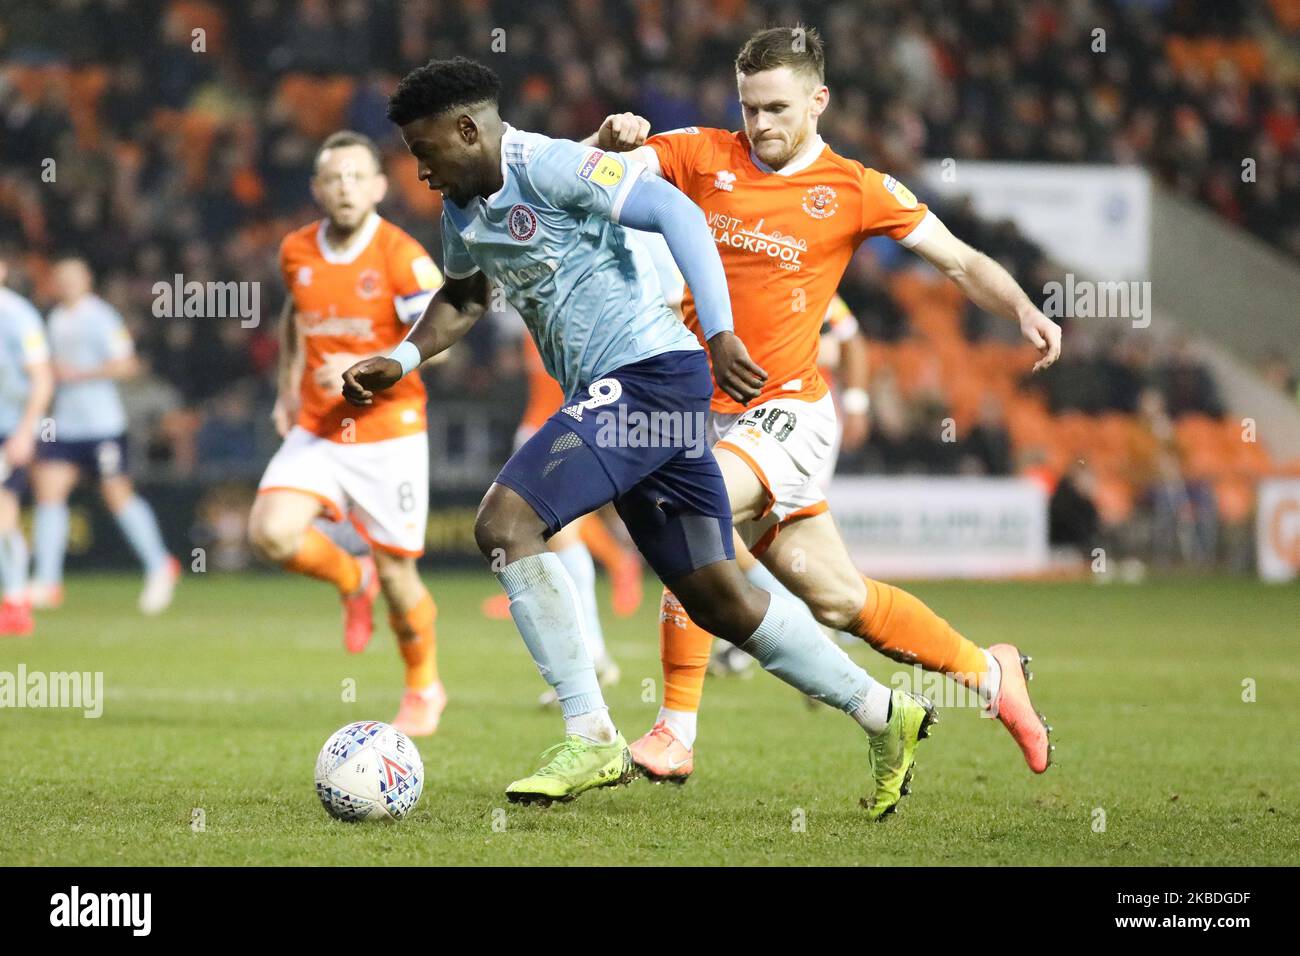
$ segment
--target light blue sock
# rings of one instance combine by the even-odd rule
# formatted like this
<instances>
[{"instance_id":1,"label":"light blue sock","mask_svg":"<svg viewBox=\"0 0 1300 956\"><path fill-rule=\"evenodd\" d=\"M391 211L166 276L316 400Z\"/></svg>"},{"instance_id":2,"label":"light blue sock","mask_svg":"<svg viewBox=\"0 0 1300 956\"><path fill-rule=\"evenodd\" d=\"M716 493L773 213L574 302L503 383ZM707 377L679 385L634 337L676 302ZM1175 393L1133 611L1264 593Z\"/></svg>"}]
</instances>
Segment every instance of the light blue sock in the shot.
<instances>
[{"instance_id":1,"label":"light blue sock","mask_svg":"<svg viewBox=\"0 0 1300 956\"><path fill-rule=\"evenodd\" d=\"M760 560L748 571L744 572L746 578L755 586L774 594L781 594L795 601L812 616L812 612L803 601L781 583L770 570ZM857 646L862 643L862 639L852 634L842 631L836 631L835 635L840 644L846 646Z\"/></svg>"},{"instance_id":2,"label":"light blue sock","mask_svg":"<svg viewBox=\"0 0 1300 956\"><path fill-rule=\"evenodd\" d=\"M743 573L747 580L756 587L775 595L780 595L795 603L802 613L812 618L811 612L803 601L796 596L784 586L767 567L760 562L756 562L751 568Z\"/></svg>"},{"instance_id":3,"label":"light blue sock","mask_svg":"<svg viewBox=\"0 0 1300 956\"><path fill-rule=\"evenodd\" d=\"M66 503L58 504L37 504L34 525L35 578L38 583L48 586L61 585L69 522L69 510Z\"/></svg>"},{"instance_id":4,"label":"light blue sock","mask_svg":"<svg viewBox=\"0 0 1300 956\"><path fill-rule=\"evenodd\" d=\"M540 673L555 690L566 721L606 707L584 639L583 612L576 588L559 558L554 553L547 552L518 559L496 574L510 599L511 614Z\"/></svg>"},{"instance_id":5,"label":"light blue sock","mask_svg":"<svg viewBox=\"0 0 1300 956\"><path fill-rule=\"evenodd\" d=\"M27 593L29 553L26 540L21 530L14 529L0 537L0 580L3 586L3 596L6 601L22 601Z\"/></svg>"},{"instance_id":6,"label":"light blue sock","mask_svg":"<svg viewBox=\"0 0 1300 956\"><path fill-rule=\"evenodd\" d=\"M599 661L607 656L606 646L600 620L595 587L596 583L596 571L591 554L585 544L578 543L561 550L554 552L574 582L585 614L585 625L584 636L588 652L593 661Z\"/></svg>"},{"instance_id":7,"label":"light blue sock","mask_svg":"<svg viewBox=\"0 0 1300 956\"><path fill-rule=\"evenodd\" d=\"M133 495L127 503L115 516L118 525L144 567L147 574L161 569L165 565L168 555L153 511L146 501L138 495Z\"/></svg>"},{"instance_id":8,"label":"light blue sock","mask_svg":"<svg viewBox=\"0 0 1300 956\"><path fill-rule=\"evenodd\" d=\"M879 733L888 721L890 691L872 678L824 635L804 605L781 594L774 593L765 617L751 637L738 646L758 660L765 669L810 697L820 700L849 714L870 732Z\"/></svg>"},{"instance_id":9,"label":"light blue sock","mask_svg":"<svg viewBox=\"0 0 1300 956\"><path fill-rule=\"evenodd\" d=\"M804 603L779 581L779 579L759 560L748 570L744 572L745 577L755 586L770 593L783 595L801 604Z\"/></svg>"}]
</instances>

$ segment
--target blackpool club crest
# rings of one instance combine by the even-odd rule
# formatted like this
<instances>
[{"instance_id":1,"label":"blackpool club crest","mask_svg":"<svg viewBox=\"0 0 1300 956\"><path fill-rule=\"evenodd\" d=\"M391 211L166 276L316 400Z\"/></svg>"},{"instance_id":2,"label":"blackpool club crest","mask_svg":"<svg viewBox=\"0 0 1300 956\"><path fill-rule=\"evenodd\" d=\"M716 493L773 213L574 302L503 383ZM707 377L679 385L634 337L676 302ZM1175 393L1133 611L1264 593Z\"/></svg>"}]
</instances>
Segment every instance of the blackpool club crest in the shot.
<instances>
[{"instance_id":1,"label":"blackpool club crest","mask_svg":"<svg viewBox=\"0 0 1300 956\"><path fill-rule=\"evenodd\" d=\"M359 272L356 290L358 297L364 300L372 300L380 294L383 282L381 274L376 269L368 268Z\"/></svg>"},{"instance_id":2,"label":"blackpool club crest","mask_svg":"<svg viewBox=\"0 0 1300 956\"><path fill-rule=\"evenodd\" d=\"M809 188L805 193L801 204L804 212L815 219L826 219L833 215L838 209L837 194L833 188L825 185L817 185Z\"/></svg>"}]
</instances>

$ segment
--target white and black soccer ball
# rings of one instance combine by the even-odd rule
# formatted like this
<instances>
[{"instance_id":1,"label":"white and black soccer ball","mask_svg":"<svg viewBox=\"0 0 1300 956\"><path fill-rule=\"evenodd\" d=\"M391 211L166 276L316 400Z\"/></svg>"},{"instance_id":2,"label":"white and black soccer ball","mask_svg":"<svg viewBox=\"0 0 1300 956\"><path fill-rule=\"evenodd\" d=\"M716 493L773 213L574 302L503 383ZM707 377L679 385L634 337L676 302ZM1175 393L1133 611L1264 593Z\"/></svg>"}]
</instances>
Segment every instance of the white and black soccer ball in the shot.
<instances>
[{"instance_id":1,"label":"white and black soccer ball","mask_svg":"<svg viewBox=\"0 0 1300 956\"><path fill-rule=\"evenodd\" d=\"M359 721L345 726L332 735L321 750L315 767L315 785L317 794L326 811L335 818L347 821L378 819L401 820L414 808L422 792L424 777L423 763L417 748L406 735L387 724L376 721Z\"/></svg>"}]
</instances>

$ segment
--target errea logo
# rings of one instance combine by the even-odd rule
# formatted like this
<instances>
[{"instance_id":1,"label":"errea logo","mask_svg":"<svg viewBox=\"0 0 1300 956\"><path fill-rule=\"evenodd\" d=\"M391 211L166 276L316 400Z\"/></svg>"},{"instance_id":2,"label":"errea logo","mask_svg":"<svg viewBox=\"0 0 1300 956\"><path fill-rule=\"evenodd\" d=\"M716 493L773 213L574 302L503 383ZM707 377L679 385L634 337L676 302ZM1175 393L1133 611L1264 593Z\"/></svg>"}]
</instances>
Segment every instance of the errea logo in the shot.
<instances>
[{"instance_id":1,"label":"errea logo","mask_svg":"<svg viewBox=\"0 0 1300 956\"><path fill-rule=\"evenodd\" d=\"M723 191L732 192L734 188L734 184L736 180L736 174L729 170L724 169L717 171L713 185L715 189Z\"/></svg>"}]
</instances>

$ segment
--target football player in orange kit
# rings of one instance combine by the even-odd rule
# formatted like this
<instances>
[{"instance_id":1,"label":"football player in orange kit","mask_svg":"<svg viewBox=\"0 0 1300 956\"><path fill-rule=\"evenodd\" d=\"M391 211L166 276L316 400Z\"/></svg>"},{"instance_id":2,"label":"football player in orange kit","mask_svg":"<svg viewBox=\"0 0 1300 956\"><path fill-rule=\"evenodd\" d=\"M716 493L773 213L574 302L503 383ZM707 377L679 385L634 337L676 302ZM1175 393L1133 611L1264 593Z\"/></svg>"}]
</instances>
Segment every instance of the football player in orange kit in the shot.
<instances>
[{"instance_id":1,"label":"football player in orange kit","mask_svg":"<svg viewBox=\"0 0 1300 956\"><path fill-rule=\"evenodd\" d=\"M817 367L820 326L853 251L867 238L886 234L947 274L977 306L1018 323L1024 337L1041 351L1035 370L1051 365L1060 353L1060 327L1041 313L1001 266L956 238L900 181L833 152L817 133L817 120L829 105L822 41L814 29L773 28L753 35L737 55L736 72L745 130L739 132L690 127L645 138L649 124L630 113L608 117L595 138L602 147L624 150L692 198L706 214L727 275L737 333L766 375L754 377L744 405L719 390L712 401L711 437L728 489L738 533L762 563L745 571L762 588L764 569L803 601L823 626L855 634L892 659L922 665L977 689L988 708L1008 729L1034 773L1046 770L1050 759L1049 728L1028 699L1026 657L1010 643L979 648L907 591L863 577L851 560L829 512L821 484L837 431L832 399ZM693 743L711 636L693 624L673 596L665 591L660 629L665 681L664 705L652 730L631 746L633 758L652 779L684 780L693 770ZM696 327L693 303L688 294L684 310L688 323Z\"/></svg>"},{"instance_id":2,"label":"football player in orange kit","mask_svg":"<svg viewBox=\"0 0 1300 956\"><path fill-rule=\"evenodd\" d=\"M840 449L855 450L865 442L869 430L868 421L869 397L866 389L869 373L867 342L862 334L856 317L838 292L833 297L821 326L817 362L819 372L829 387L837 413L837 428L834 441L821 475L823 486L834 476ZM714 645L707 672L716 676L749 676L753 658L723 640ZM854 636L826 629L828 636L843 643L852 643Z\"/></svg>"},{"instance_id":3,"label":"football player in orange kit","mask_svg":"<svg viewBox=\"0 0 1300 956\"><path fill-rule=\"evenodd\" d=\"M447 699L436 670L435 604L419 575L415 561L423 552L427 520L429 460L425 416L426 392L418 375L409 376L362 411L342 399L342 371L363 357L386 353L402 340L442 282L442 275L420 243L375 212L387 189L377 148L367 136L345 131L327 137L317 154L311 192L326 216L287 235L280 248L280 266L289 294L282 319L279 393L274 415L284 442L266 468L250 518L250 539L261 557L291 571L326 581L336 586L344 604L345 644L349 652L360 652L371 638L373 602L382 589L406 667L405 690L394 726L413 737L434 733ZM312 524L322 515L337 521L349 516L372 553L356 559Z\"/></svg>"}]
</instances>

